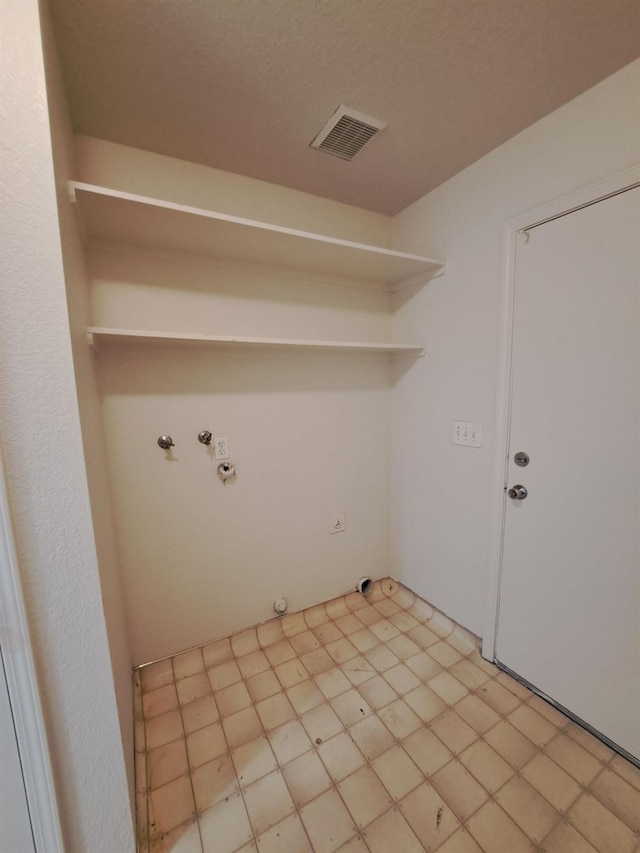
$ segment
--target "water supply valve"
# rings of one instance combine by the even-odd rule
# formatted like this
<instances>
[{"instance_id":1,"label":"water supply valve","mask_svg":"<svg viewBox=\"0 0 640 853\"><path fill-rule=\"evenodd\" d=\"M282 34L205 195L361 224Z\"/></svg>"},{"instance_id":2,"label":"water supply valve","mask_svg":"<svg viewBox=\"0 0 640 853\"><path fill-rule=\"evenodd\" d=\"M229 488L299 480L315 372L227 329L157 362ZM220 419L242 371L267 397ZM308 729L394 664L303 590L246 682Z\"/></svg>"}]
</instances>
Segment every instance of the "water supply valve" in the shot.
<instances>
[{"instance_id":1,"label":"water supply valve","mask_svg":"<svg viewBox=\"0 0 640 853\"><path fill-rule=\"evenodd\" d=\"M227 462L224 462L219 465L217 469L218 473L218 477L225 483L236 475L235 467L231 463Z\"/></svg>"}]
</instances>

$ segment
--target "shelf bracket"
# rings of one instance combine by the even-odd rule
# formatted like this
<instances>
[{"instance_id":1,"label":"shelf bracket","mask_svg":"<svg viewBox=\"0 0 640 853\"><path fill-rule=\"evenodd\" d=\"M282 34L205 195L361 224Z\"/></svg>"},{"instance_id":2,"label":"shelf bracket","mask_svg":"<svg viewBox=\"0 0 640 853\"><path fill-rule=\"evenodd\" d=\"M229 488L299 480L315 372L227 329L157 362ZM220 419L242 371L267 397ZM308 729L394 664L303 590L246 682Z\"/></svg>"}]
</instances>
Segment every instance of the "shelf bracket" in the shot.
<instances>
[{"instance_id":1,"label":"shelf bracket","mask_svg":"<svg viewBox=\"0 0 640 853\"><path fill-rule=\"evenodd\" d=\"M446 271L446 264L443 264L433 271L425 273L420 273L416 275L398 282L390 287L390 291L394 293L402 291L413 287L417 287L426 284L433 279L444 275Z\"/></svg>"},{"instance_id":2,"label":"shelf bracket","mask_svg":"<svg viewBox=\"0 0 640 853\"><path fill-rule=\"evenodd\" d=\"M75 204L77 200L76 192L76 188L73 182L69 182L68 187L69 201L73 204Z\"/></svg>"},{"instance_id":3,"label":"shelf bracket","mask_svg":"<svg viewBox=\"0 0 640 853\"><path fill-rule=\"evenodd\" d=\"M418 352L407 352L397 351L391 354L391 360L396 361L412 359L423 358L427 355L428 351L428 346L426 346Z\"/></svg>"}]
</instances>

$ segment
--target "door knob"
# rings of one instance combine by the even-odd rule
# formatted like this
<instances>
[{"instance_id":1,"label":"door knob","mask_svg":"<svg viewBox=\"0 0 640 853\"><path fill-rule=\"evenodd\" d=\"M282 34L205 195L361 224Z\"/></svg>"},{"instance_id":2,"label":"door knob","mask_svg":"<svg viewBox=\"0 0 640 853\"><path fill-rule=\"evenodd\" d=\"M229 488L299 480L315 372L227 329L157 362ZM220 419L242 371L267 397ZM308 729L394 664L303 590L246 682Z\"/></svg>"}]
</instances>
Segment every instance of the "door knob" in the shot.
<instances>
[{"instance_id":1,"label":"door knob","mask_svg":"<svg viewBox=\"0 0 640 853\"><path fill-rule=\"evenodd\" d=\"M508 496L513 499L518 500L523 500L527 497L528 493L527 489L523 485L517 484L508 490Z\"/></svg>"}]
</instances>

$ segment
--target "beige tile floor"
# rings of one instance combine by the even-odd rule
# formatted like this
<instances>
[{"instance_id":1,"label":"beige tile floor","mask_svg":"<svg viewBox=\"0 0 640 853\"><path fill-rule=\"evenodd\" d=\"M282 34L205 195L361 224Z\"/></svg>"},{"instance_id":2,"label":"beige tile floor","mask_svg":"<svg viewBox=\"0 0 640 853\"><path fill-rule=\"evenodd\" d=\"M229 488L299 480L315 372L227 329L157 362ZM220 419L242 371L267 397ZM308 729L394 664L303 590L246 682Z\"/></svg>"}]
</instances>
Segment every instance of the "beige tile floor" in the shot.
<instances>
[{"instance_id":1,"label":"beige tile floor","mask_svg":"<svg viewBox=\"0 0 640 853\"><path fill-rule=\"evenodd\" d=\"M394 581L377 582L367 600L354 593L140 669L136 674L136 777L140 851L188 853L333 853L406 853L425 850L443 853L518 853L531 850L549 853L633 853L640 850L640 771L480 656L474 638Z\"/></svg>"}]
</instances>

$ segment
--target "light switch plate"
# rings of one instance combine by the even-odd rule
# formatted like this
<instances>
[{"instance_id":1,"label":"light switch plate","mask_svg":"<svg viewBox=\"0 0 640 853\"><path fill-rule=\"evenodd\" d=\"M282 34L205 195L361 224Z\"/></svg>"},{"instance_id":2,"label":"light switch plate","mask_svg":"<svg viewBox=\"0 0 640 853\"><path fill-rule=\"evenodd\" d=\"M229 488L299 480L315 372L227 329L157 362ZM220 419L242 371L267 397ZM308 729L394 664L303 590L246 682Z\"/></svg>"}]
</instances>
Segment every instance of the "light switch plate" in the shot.
<instances>
[{"instance_id":1,"label":"light switch plate","mask_svg":"<svg viewBox=\"0 0 640 853\"><path fill-rule=\"evenodd\" d=\"M482 431L480 423L472 422L453 421L452 444L476 447L481 447L482 441Z\"/></svg>"}]
</instances>

